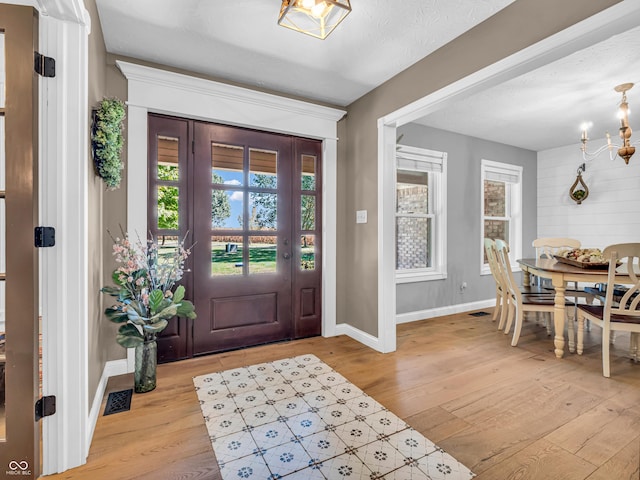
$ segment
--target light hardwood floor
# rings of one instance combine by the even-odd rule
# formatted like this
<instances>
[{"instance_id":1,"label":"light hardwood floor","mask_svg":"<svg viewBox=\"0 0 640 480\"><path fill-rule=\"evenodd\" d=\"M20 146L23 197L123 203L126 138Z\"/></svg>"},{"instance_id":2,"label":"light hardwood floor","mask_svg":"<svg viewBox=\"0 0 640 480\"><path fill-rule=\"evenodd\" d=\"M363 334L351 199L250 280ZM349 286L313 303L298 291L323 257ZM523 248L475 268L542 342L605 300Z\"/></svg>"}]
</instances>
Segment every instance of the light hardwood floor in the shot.
<instances>
[{"instance_id":1,"label":"light hardwood floor","mask_svg":"<svg viewBox=\"0 0 640 480\"><path fill-rule=\"evenodd\" d=\"M463 313L398 326L398 348L394 354L380 354L347 337L309 339L241 350L158 366L158 388L150 393L134 395L130 411L99 417L87 465L46 479L124 480L129 479L221 479L192 383L193 376L312 352L475 472L481 480L533 479L548 480L638 480L640 476L640 366L623 357L629 344L628 335L620 334L612 351L612 378L602 377L599 340L600 328L585 334L584 356L566 353L564 359L555 359L552 339L546 336L545 328L527 320L517 348L509 346L510 338L497 331L491 316L475 317ZM109 392L131 387L131 375L110 379Z\"/></svg>"}]
</instances>

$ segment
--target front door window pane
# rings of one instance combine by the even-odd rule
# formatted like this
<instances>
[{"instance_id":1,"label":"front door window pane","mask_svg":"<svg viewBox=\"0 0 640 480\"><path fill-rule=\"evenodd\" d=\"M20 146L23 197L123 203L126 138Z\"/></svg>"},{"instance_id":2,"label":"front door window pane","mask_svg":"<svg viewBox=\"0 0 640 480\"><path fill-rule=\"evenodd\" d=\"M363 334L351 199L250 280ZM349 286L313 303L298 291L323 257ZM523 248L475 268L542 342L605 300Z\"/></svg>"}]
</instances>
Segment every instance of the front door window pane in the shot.
<instances>
[{"instance_id":1,"label":"front door window pane","mask_svg":"<svg viewBox=\"0 0 640 480\"><path fill-rule=\"evenodd\" d=\"M301 195L301 230L315 230L315 202L316 198L312 195Z\"/></svg>"},{"instance_id":2,"label":"front door window pane","mask_svg":"<svg viewBox=\"0 0 640 480\"><path fill-rule=\"evenodd\" d=\"M249 209L249 228L252 230L271 230L275 231L277 228L277 193L272 193L250 192Z\"/></svg>"},{"instance_id":3,"label":"front door window pane","mask_svg":"<svg viewBox=\"0 0 640 480\"><path fill-rule=\"evenodd\" d=\"M238 185L236 186L244 185L243 164L244 166L244 147L239 146L216 144L212 144L212 184Z\"/></svg>"},{"instance_id":4,"label":"front door window pane","mask_svg":"<svg viewBox=\"0 0 640 480\"><path fill-rule=\"evenodd\" d=\"M396 217L396 246L397 250L396 259L397 263L395 269L399 270L426 268L431 267L430 257L431 259L431 218L407 217Z\"/></svg>"},{"instance_id":5,"label":"front door window pane","mask_svg":"<svg viewBox=\"0 0 640 480\"><path fill-rule=\"evenodd\" d=\"M264 150L249 149L249 164L250 168L249 183L251 187L274 189L277 188L277 152Z\"/></svg>"},{"instance_id":6,"label":"front door window pane","mask_svg":"<svg viewBox=\"0 0 640 480\"><path fill-rule=\"evenodd\" d=\"M179 230L179 188L171 186L157 186L158 196L158 224L157 226L159 230Z\"/></svg>"},{"instance_id":7,"label":"front door window pane","mask_svg":"<svg viewBox=\"0 0 640 480\"><path fill-rule=\"evenodd\" d=\"M301 261L300 266L300 270L315 270L315 235L301 235L300 240L301 253L300 257Z\"/></svg>"},{"instance_id":8,"label":"front door window pane","mask_svg":"<svg viewBox=\"0 0 640 480\"><path fill-rule=\"evenodd\" d=\"M240 190L230 190L212 189L211 216L212 228L219 229L226 229L238 230L242 229L243 215L244 192Z\"/></svg>"},{"instance_id":9,"label":"front door window pane","mask_svg":"<svg viewBox=\"0 0 640 480\"><path fill-rule=\"evenodd\" d=\"M315 191L316 187L315 177L316 173L316 157L309 155L302 155L302 170L301 189L309 191Z\"/></svg>"},{"instance_id":10,"label":"front door window pane","mask_svg":"<svg viewBox=\"0 0 640 480\"><path fill-rule=\"evenodd\" d=\"M236 237L232 236L211 236L211 272L212 276L226 275L243 275L243 240L241 236Z\"/></svg>"},{"instance_id":11,"label":"front door window pane","mask_svg":"<svg viewBox=\"0 0 640 480\"><path fill-rule=\"evenodd\" d=\"M179 139L177 138L164 136L157 136L157 177L159 180L174 181L179 181L178 155Z\"/></svg>"},{"instance_id":12,"label":"front door window pane","mask_svg":"<svg viewBox=\"0 0 640 480\"><path fill-rule=\"evenodd\" d=\"M249 274L277 273L277 237L273 236L251 236L249 239Z\"/></svg>"}]
</instances>

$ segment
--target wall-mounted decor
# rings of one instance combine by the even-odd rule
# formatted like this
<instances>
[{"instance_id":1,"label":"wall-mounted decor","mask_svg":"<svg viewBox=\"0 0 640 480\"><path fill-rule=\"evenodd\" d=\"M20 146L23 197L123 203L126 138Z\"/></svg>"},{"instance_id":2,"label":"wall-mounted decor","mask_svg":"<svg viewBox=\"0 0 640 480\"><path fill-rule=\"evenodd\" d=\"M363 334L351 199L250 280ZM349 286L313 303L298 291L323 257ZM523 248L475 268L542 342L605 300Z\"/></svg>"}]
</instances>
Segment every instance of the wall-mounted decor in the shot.
<instances>
[{"instance_id":1,"label":"wall-mounted decor","mask_svg":"<svg viewBox=\"0 0 640 480\"><path fill-rule=\"evenodd\" d=\"M92 155L96 174L102 178L108 189L114 190L120 186L121 178L121 173L124 167L121 157L123 142L123 123L125 116L125 104L117 98L104 98L93 112L91 137L92 147Z\"/></svg>"},{"instance_id":2,"label":"wall-mounted decor","mask_svg":"<svg viewBox=\"0 0 640 480\"><path fill-rule=\"evenodd\" d=\"M589 191L588 187L582 178L581 174L585 171L585 163L579 166L577 171L577 175L576 179L573 184L569 190L569 194L570 198L576 202L577 204L581 204L589 195Z\"/></svg>"}]
</instances>

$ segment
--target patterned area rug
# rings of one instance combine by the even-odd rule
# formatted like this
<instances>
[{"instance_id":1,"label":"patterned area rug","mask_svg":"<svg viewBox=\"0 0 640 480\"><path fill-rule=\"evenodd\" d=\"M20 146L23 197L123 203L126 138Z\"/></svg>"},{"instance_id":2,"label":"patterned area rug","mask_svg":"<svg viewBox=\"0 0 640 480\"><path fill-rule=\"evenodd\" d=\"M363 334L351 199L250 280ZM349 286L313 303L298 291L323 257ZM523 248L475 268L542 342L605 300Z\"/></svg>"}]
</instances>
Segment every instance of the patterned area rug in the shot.
<instances>
[{"instance_id":1,"label":"patterned area rug","mask_svg":"<svg viewBox=\"0 0 640 480\"><path fill-rule=\"evenodd\" d=\"M223 479L288 479L321 480L358 479L421 480L465 480L475 476L471 471L312 354L195 377L194 382L203 414Z\"/></svg>"}]
</instances>

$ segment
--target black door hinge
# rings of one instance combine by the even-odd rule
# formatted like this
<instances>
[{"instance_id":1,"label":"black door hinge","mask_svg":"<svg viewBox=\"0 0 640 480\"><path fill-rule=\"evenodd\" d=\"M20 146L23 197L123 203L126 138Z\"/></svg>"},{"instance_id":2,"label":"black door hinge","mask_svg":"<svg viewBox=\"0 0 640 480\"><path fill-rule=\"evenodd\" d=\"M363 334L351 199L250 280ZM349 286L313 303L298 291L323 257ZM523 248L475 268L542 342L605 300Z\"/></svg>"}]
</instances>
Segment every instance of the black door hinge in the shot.
<instances>
[{"instance_id":1,"label":"black door hinge","mask_svg":"<svg viewBox=\"0 0 640 480\"><path fill-rule=\"evenodd\" d=\"M50 416L56 413L56 396L45 396L36 401L35 407L35 420L38 421L46 416Z\"/></svg>"},{"instance_id":2,"label":"black door hinge","mask_svg":"<svg viewBox=\"0 0 640 480\"><path fill-rule=\"evenodd\" d=\"M55 77L55 59L50 57L46 57L38 52L34 52L34 70L40 75L44 77Z\"/></svg>"},{"instance_id":3,"label":"black door hinge","mask_svg":"<svg viewBox=\"0 0 640 480\"><path fill-rule=\"evenodd\" d=\"M55 229L52 227L44 227L40 226L35 228L34 233L34 241L35 247L39 248L46 247L51 247L55 246Z\"/></svg>"}]
</instances>

